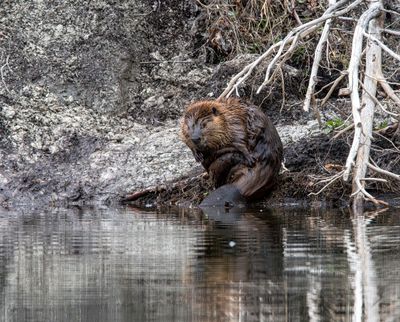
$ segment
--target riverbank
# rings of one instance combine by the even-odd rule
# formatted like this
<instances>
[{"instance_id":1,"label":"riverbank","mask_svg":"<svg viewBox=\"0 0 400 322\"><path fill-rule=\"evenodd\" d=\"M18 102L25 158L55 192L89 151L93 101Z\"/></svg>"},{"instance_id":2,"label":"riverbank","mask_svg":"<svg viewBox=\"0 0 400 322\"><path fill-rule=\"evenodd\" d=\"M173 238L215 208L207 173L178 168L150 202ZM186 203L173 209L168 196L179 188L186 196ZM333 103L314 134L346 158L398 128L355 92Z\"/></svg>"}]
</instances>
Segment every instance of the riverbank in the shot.
<instances>
[{"instance_id":1,"label":"riverbank","mask_svg":"<svg viewBox=\"0 0 400 322\"><path fill-rule=\"evenodd\" d=\"M218 61L209 57L209 48L203 36L204 30L199 23L203 10L191 1L169 1L156 4L144 0L133 3L117 4L96 0L84 5L74 1L32 5L6 0L0 9L0 16L4 17L0 25L0 65L1 69L0 98L0 203L4 205L38 203L42 204L89 203L116 203L129 193L155 187L169 187L150 200L163 203L197 203L211 188L203 177L197 177L202 171L187 148L179 139L179 119L186 105L197 98L217 98L232 77L258 54L244 54ZM257 86L263 81L263 65L250 81L238 88L238 94L252 101L267 113L277 127L285 147L285 163L287 170L271 198L282 200L293 198L311 198L310 193L317 192L324 186L323 181L340 171L349 149L349 138L347 132L332 140L334 130L343 128L350 105L346 98L335 98L335 104L329 104L319 111L319 125L314 114L301 111L306 73L292 66L283 66L281 79L256 95ZM349 185L338 180L322 193L312 198L328 200L348 200ZM382 164L399 174L398 152L392 150L382 155ZM399 191L396 185L379 183L372 188L380 192ZM390 144L378 137L376 154ZM182 178L194 178L185 188Z\"/></svg>"}]
</instances>

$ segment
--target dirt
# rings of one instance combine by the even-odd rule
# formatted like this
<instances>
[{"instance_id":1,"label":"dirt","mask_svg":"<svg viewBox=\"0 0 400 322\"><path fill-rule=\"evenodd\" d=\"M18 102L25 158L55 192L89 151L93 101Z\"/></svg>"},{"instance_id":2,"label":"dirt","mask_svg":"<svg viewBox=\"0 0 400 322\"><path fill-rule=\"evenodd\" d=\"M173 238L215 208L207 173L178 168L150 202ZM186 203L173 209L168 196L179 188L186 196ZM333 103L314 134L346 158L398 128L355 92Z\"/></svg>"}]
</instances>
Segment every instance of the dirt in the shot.
<instances>
[{"instance_id":1,"label":"dirt","mask_svg":"<svg viewBox=\"0 0 400 322\"><path fill-rule=\"evenodd\" d=\"M310 193L318 191L322 186L318 185L318 178L325 178L333 175L341 170L341 162L347 155L349 147L342 139L332 141L328 135L317 135L311 138L305 138L293 143L287 144L284 149L285 163L286 170L282 171L277 185L272 193L265 198L258 201L276 205L290 203L294 200L309 203L315 200L325 199L326 195L315 197L310 196ZM134 203L141 206L154 206L160 204L164 204L185 206L194 204L198 204L214 189L203 170L199 167L197 171L191 174L190 179L182 178L171 183L164 189L153 190L134 200ZM340 188L336 185L330 192L328 197L329 201L332 205L342 204L346 198L344 193L350 191L351 186L343 187L342 185Z\"/></svg>"},{"instance_id":2,"label":"dirt","mask_svg":"<svg viewBox=\"0 0 400 322\"><path fill-rule=\"evenodd\" d=\"M125 196L136 191L150 191L139 200L143 204L197 204L212 188L188 149L179 138L179 119L186 105L197 99L218 97L232 76L255 58L254 53L214 60L209 57L210 50L204 16L204 9L193 0L148 0L126 1L94 0L83 3L77 0L28 2L20 0L3 0L0 10L0 144L0 204L10 206L24 204L117 203ZM326 122L337 117L344 119L350 108L348 98L338 98L319 112L321 121L319 126L315 114L302 112L302 102L307 76L303 71L289 64L282 67L282 77L265 88L258 96L254 93L264 77L265 63L256 70L255 75L238 89L238 94L260 106L269 116L277 127L285 147L285 163L289 171L282 174L280 184L270 199L285 201L291 198L311 198L307 195L320 189L319 178L332 176L345 159L350 140L346 135L338 140L331 141L333 131L326 128ZM379 155L380 142L375 152L379 163L399 173L396 150ZM329 193L315 197L340 200L348 187L338 181L339 186L331 185ZM389 186L377 188L389 192Z\"/></svg>"}]
</instances>

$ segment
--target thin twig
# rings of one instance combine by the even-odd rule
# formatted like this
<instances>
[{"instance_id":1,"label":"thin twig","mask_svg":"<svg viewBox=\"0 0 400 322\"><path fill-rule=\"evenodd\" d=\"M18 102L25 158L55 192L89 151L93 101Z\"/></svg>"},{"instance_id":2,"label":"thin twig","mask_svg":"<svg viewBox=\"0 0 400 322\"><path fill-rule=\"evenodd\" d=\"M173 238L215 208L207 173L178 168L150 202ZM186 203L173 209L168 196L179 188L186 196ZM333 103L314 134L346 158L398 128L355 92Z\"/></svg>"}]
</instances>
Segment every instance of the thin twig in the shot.
<instances>
[{"instance_id":1,"label":"thin twig","mask_svg":"<svg viewBox=\"0 0 400 322\"><path fill-rule=\"evenodd\" d=\"M320 105L320 107L323 107L329 99L331 96L334 90L338 85L343 78L348 75L347 71L343 71L340 76L333 82L333 84L327 94L323 99Z\"/></svg>"},{"instance_id":2,"label":"thin twig","mask_svg":"<svg viewBox=\"0 0 400 322\"><path fill-rule=\"evenodd\" d=\"M236 88L249 77L254 69L258 65L278 48L280 48L283 43L285 47L293 42L296 34L299 34L299 40L310 34L319 28L319 25L327 20L344 14L350 11L364 1L362 0L357 0L346 6L342 9L338 11L334 11L347 4L350 0L341 0L334 6L328 8L322 16L316 19L295 28L285 37L285 39L278 42L273 45L253 62L244 67L240 72L233 77L225 89L218 98L229 97Z\"/></svg>"},{"instance_id":3,"label":"thin twig","mask_svg":"<svg viewBox=\"0 0 400 322\"><path fill-rule=\"evenodd\" d=\"M400 55L395 52L388 47L383 43L375 37L372 35L364 31L363 32L364 36L370 39L370 40L374 42L378 45L385 51L394 58L400 61Z\"/></svg>"},{"instance_id":4,"label":"thin twig","mask_svg":"<svg viewBox=\"0 0 400 322\"><path fill-rule=\"evenodd\" d=\"M309 193L309 197L311 195L318 195L327 188L331 185L338 179L342 177L344 170L341 171L330 178L322 180L316 184L326 182L328 181L328 183L317 192L315 193L313 192Z\"/></svg>"},{"instance_id":5,"label":"thin twig","mask_svg":"<svg viewBox=\"0 0 400 322\"><path fill-rule=\"evenodd\" d=\"M385 92L388 96L390 98L399 106L400 106L400 98L396 95L394 91L387 81L385 77L383 75L381 70L380 73L376 76L378 76L378 80L380 85Z\"/></svg>"},{"instance_id":6,"label":"thin twig","mask_svg":"<svg viewBox=\"0 0 400 322\"><path fill-rule=\"evenodd\" d=\"M399 116L399 114L391 112L385 109L384 107L375 96L370 93L365 87L361 81L359 82L364 91L366 92L375 103L376 104L386 113L392 116L397 117ZM365 76L368 77L368 75Z\"/></svg>"},{"instance_id":7,"label":"thin twig","mask_svg":"<svg viewBox=\"0 0 400 322\"><path fill-rule=\"evenodd\" d=\"M10 93L10 92L5 81L4 76L4 68L7 67L8 67L8 68L11 73L11 69L9 65L9 54L6 58L6 62L5 63L0 69L0 73L2 82L6 91L8 92L6 93Z\"/></svg>"},{"instance_id":8,"label":"thin twig","mask_svg":"<svg viewBox=\"0 0 400 322\"><path fill-rule=\"evenodd\" d=\"M353 123L349 125L335 134L332 138L332 139L336 139L346 132L354 128L354 123Z\"/></svg>"},{"instance_id":9,"label":"thin twig","mask_svg":"<svg viewBox=\"0 0 400 322\"><path fill-rule=\"evenodd\" d=\"M393 141L381 134L380 131L387 129L388 127L385 128L377 131L374 131L374 134L377 135L382 138L389 142L393 147L395 151L395 152L400 153L400 149L393 143ZM395 123L395 126L399 126L398 122L396 125ZM391 128L393 126L392 124Z\"/></svg>"},{"instance_id":10,"label":"thin twig","mask_svg":"<svg viewBox=\"0 0 400 322\"><path fill-rule=\"evenodd\" d=\"M386 9L381 10L387 13L395 14L396 15L400 15L400 12L399 12L392 10Z\"/></svg>"},{"instance_id":11,"label":"thin twig","mask_svg":"<svg viewBox=\"0 0 400 322\"><path fill-rule=\"evenodd\" d=\"M295 0L290 1L292 2L292 13L296 21L299 25L302 25L303 24L295 9Z\"/></svg>"},{"instance_id":12,"label":"thin twig","mask_svg":"<svg viewBox=\"0 0 400 322\"><path fill-rule=\"evenodd\" d=\"M358 20L354 18L350 17L340 16L336 18L343 21L346 21L357 22Z\"/></svg>"},{"instance_id":13,"label":"thin twig","mask_svg":"<svg viewBox=\"0 0 400 322\"><path fill-rule=\"evenodd\" d=\"M282 94L282 100L280 110L281 113L285 105L285 82L284 75L282 69L283 68L279 68L279 71L281 76L281 80L282 84L281 82Z\"/></svg>"},{"instance_id":14,"label":"thin twig","mask_svg":"<svg viewBox=\"0 0 400 322\"><path fill-rule=\"evenodd\" d=\"M188 63L193 63L193 61L178 61L168 60L165 60L161 61L144 61L139 63L144 65L149 64L154 64L171 63L177 63L181 64Z\"/></svg>"},{"instance_id":15,"label":"thin twig","mask_svg":"<svg viewBox=\"0 0 400 322\"><path fill-rule=\"evenodd\" d=\"M307 90L306 95L304 102L303 109L304 111L308 112L310 107L311 99L314 93L317 82L317 76L321 59L322 59L323 47L328 38L331 23L331 19L327 19L325 23L323 30L315 51L314 59L311 71L309 83ZM329 0L329 6L334 6L337 0Z\"/></svg>"},{"instance_id":16,"label":"thin twig","mask_svg":"<svg viewBox=\"0 0 400 322\"><path fill-rule=\"evenodd\" d=\"M299 37L299 34L293 35L296 34L292 31L284 38L280 45L277 53L270 63L269 64L267 68L265 79L264 81L258 89L257 94L261 91L261 88L265 86L268 83L271 70L279 59L285 47L289 42L290 40L291 46L292 49L293 43L296 43Z\"/></svg>"},{"instance_id":17,"label":"thin twig","mask_svg":"<svg viewBox=\"0 0 400 322\"><path fill-rule=\"evenodd\" d=\"M301 32L307 30L312 27L318 26L325 21L330 19L341 15L351 10L362 1L355 1L343 9L339 11L334 11L342 5L348 2L348 0L343 0L329 7L322 16L309 22L295 28L290 31L288 35L284 39L278 52L268 66L267 69L264 81L258 89L256 94L260 94L262 88L269 83L270 77L270 72L279 59L281 55L285 45L290 40L296 41L299 38L295 36L300 34Z\"/></svg>"}]
</instances>

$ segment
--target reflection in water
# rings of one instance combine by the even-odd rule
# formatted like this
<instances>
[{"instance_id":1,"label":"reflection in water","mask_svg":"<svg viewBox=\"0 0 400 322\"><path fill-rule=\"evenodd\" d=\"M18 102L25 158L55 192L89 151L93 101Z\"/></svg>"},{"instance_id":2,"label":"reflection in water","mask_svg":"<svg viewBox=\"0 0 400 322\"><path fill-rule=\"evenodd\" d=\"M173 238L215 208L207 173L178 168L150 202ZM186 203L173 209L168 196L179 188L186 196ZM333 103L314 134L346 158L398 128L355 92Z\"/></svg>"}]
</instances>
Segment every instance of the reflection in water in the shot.
<instances>
[{"instance_id":1,"label":"reflection in water","mask_svg":"<svg viewBox=\"0 0 400 322\"><path fill-rule=\"evenodd\" d=\"M398 271L400 260L400 213L368 214L356 216L336 211L313 211L305 210L273 211L258 209L221 213L215 210L202 213L182 210L173 214L137 211L133 209L64 209L31 214L0 212L0 320L5 321L365 321L400 321L400 278Z\"/></svg>"}]
</instances>

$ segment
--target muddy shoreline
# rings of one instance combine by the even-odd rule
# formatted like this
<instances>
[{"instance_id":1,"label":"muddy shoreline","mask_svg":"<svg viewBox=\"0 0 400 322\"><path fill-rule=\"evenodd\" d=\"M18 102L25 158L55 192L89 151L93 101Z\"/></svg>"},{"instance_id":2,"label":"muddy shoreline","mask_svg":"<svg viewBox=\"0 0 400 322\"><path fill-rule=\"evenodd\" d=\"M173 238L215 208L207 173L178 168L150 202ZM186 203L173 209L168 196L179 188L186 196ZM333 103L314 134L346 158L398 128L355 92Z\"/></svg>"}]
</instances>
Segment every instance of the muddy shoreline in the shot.
<instances>
[{"instance_id":1,"label":"muddy shoreline","mask_svg":"<svg viewBox=\"0 0 400 322\"><path fill-rule=\"evenodd\" d=\"M207 182L196 178L202 171L189 150L179 139L179 119L186 105L197 99L218 97L232 77L258 54L244 54L218 61L210 61L204 27L199 22L203 13L193 0L178 1L174 0L158 2L139 0L122 4L97 0L84 5L75 1L40 3L28 5L23 1L4 0L0 10L3 19L0 26L0 64L2 71L0 90L0 204L8 205L118 204L123 197L132 192L160 186L170 187L147 198L143 202L171 204L196 204L211 188ZM303 95L302 88L307 79L303 72L291 66L283 68L282 79L256 95L256 90L264 75L261 66L252 79L238 89L238 94L259 106L271 119L276 126L284 144L285 164L288 171L282 174L280 183L269 200L328 200L347 202L349 185L339 181L317 197L310 198L308 193L317 191L322 187L317 181L335 174L344 162L351 138L346 134L332 141L334 131L326 127L326 122L346 113L351 106L346 98L338 98L319 112L320 126L313 113L306 114L301 110ZM381 156L381 164L390 170L399 173L398 153L389 153ZM378 185L371 187L380 193L400 191L396 185ZM181 179L186 179L187 186L178 185ZM377 147L387 144L383 139L377 143Z\"/></svg>"}]
</instances>

